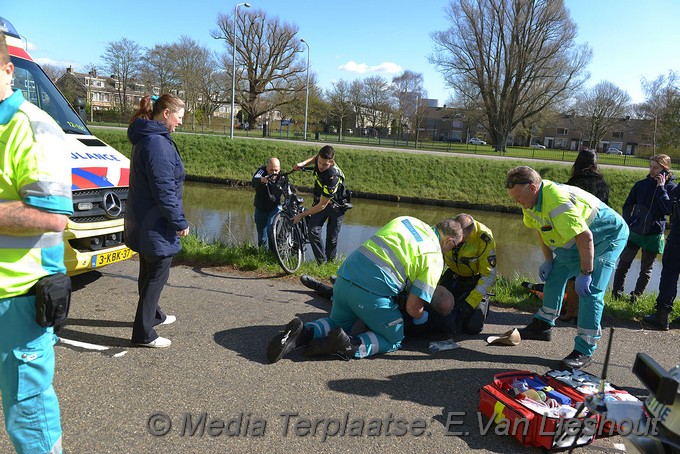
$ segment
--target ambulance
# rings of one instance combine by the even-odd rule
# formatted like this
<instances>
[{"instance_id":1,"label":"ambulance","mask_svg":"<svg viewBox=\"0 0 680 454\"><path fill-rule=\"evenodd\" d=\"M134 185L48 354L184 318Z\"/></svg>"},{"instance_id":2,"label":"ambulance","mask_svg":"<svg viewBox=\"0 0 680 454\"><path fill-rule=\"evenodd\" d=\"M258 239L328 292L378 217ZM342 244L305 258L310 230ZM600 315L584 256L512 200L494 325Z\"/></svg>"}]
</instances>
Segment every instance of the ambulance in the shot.
<instances>
[{"instance_id":1,"label":"ambulance","mask_svg":"<svg viewBox=\"0 0 680 454\"><path fill-rule=\"evenodd\" d=\"M52 82L26 51L26 46L19 34L10 22L0 17L0 28L5 36L11 60L14 66L13 90L21 89L24 98L48 113L64 131L70 149L72 176L73 214L70 218L64 234L65 252L65 263L69 276L93 270L109 264L130 258L134 253L124 245L123 231L124 215L129 183L129 159L93 135L76 112Z\"/></svg>"}]
</instances>

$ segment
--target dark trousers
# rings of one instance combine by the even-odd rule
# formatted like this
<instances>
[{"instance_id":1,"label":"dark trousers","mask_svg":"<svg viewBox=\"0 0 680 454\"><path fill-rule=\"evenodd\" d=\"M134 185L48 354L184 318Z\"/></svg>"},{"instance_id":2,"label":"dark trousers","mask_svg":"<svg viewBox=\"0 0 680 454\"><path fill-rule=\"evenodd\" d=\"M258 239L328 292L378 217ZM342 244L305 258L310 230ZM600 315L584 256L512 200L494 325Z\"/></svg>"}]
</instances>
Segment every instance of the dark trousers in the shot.
<instances>
[{"instance_id":1,"label":"dark trousers","mask_svg":"<svg viewBox=\"0 0 680 454\"><path fill-rule=\"evenodd\" d=\"M657 299L657 310L665 310L669 312L673 310L673 303L677 294L677 286L680 275L680 242L668 241L665 246L662 258L662 268L659 287L659 293Z\"/></svg>"},{"instance_id":2,"label":"dark trousers","mask_svg":"<svg viewBox=\"0 0 680 454\"><path fill-rule=\"evenodd\" d=\"M638 251L641 247L629 240L620 256L619 261L614 276L613 287L612 289L614 293L622 293L624 288L624 284L627 273ZM639 296L644 292L651 277L653 264L658 253L642 249L641 263L640 268L640 273L633 293Z\"/></svg>"},{"instance_id":3,"label":"dark trousers","mask_svg":"<svg viewBox=\"0 0 680 454\"><path fill-rule=\"evenodd\" d=\"M318 264L322 264L327 261L335 260L337 255L337 243L344 216L345 210L332 207L330 202L324 210L309 217L308 223L309 237L311 247ZM321 238L323 226L327 221L325 248Z\"/></svg>"},{"instance_id":4,"label":"dark trousers","mask_svg":"<svg viewBox=\"0 0 680 454\"><path fill-rule=\"evenodd\" d=\"M172 261L172 256L166 257L149 256L140 254L140 265L138 281L138 285L139 299L135 318L133 326L132 339L132 343L148 343L154 341L158 336L154 329L155 326L163 322L166 317L159 307L159 301L161 292L169 277L170 266Z\"/></svg>"}]
</instances>

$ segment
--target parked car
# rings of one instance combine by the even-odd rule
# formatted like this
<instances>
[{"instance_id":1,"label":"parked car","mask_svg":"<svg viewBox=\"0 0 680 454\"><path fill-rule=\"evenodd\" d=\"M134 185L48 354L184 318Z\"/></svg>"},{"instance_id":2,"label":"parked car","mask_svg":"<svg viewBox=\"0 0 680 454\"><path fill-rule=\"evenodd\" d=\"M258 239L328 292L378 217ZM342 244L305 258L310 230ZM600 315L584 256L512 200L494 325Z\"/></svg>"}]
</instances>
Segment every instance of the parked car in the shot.
<instances>
[{"instance_id":1,"label":"parked car","mask_svg":"<svg viewBox=\"0 0 680 454\"><path fill-rule=\"evenodd\" d=\"M469 144L478 145L484 145L488 144L484 141L476 137L471 137L468 142Z\"/></svg>"},{"instance_id":2,"label":"parked car","mask_svg":"<svg viewBox=\"0 0 680 454\"><path fill-rule=\"evenodd\" d=\"M621 155L623 154L622 151L616 148L608 148L605 153L608 154Z\"/></svg>"},{"instance_id":3,"label":"parked car","mask_svg":"<svg viewBox=\"0 0 680 454\"><path fill-rule=\"evenodd\" d=\"M536 143L530 145L531 148L540 149L545 149L547 148L543 145Z\"/></svg>"}]
</instances>

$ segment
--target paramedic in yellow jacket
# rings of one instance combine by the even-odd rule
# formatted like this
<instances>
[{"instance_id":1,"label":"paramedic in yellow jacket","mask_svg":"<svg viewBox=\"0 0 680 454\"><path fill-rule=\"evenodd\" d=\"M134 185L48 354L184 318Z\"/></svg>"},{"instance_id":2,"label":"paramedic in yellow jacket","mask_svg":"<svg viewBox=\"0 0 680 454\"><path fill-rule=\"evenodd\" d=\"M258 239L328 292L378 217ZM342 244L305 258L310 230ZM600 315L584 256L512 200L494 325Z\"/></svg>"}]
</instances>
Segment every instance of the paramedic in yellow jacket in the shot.
<instances>
[{"instance_id":1,"label":"paramedic in yellow jacket","mask_svg":"<svg viewBox=\"0 0 680 454\"><path fill-rule=\"evenodd\" d=\"M296 348L305 346L305 355L310 356L333 354L345 358L361 358L399 349L404 336L404 320L397 304L398 295L403 292L409 294L404 308L416 325L427 323L429 315L424 307L429 306L444 268L442 254L458 246L462 240L461 226L453 219L443 220L435 226L431 226L415 218L404 216L390 221L357 249L350 254L340 267L333 291L333 303L330 316L305 324L298 318L293 319L282 332L273 338L267 349L267 357L270 363L276 362ZM362 320L369 329L355 336L348 336L357 320Z\"/></svg>"},{"instance_id":2,"label":"paramedic in yellow jacket","mask_svg":"<svg viewBox=\"0 0 680 454\"><path fill-rule=\"evenodd\" d=\"M627 242L628 228L624 220L613 210L593 195L576 187L558 184L544 179L531 167L521 166L510 170L506 177L506 188L510 196L522 207L524 225L537 230L545 260L539 269L539 278L545 281L543 304L530 324L520 330L521 338L548 341L551 337L551 329L559 315L567 280L576 275L575 288L579 297L578 328L573 351L562 360L562 367L576 369L589 365L601 334L600 322L604 305L604 294L617 260Z\"/></svg>"},{"instance_id":3,"label":"paramedic in yellow jacket","mask_svg":"<svg viewBox=\"0 0 680 454\"><path fill-rule=\"evenodd\" d=\"M58 399L53 386L55 360L54 345L57 339L52 328L39 325L36 320L36 284L41 278L59 273L65 273L63 231L73 210L71 191L70 158L64 133L49 115L25 99L21 89L12 90L14 66L10 59L4 36L0 31L0 171L3 176L0 180L0 303L0 389L6 429L17 453L62 453L62 432Z\"/></svg>"},{"instance_id":4,"label":"paramedic in yellow jacket","mask_svg":"<svg viewBox=\"0 0 680 454\"><path fill-rule=\"evenodd\" d=\"M444 259L448 268L442 277L439 283L450 291L454 295L455 306L448 319L455 324L456 333L475 334L481 333L488 311L488 294L491 290L495 282L497 272L496 263L496 246L491 230L483 224L477 221L469 214L461 213L453 219L459 222L463 231L463 243L459 246L444 254Z\"/></svg>"}]
</instances>

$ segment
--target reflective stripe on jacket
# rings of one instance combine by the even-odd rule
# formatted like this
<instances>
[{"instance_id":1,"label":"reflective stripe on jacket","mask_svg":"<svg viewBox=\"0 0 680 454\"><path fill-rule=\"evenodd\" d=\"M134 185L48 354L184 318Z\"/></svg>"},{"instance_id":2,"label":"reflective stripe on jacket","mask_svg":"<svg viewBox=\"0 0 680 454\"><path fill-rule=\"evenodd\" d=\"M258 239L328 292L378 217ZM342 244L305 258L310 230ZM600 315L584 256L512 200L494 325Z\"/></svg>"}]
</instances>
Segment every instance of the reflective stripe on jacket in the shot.
<instances>
[{"instance_id":1,"label":"reflective stripe on jacket","mask_svg":"<svg viewBox=\"0 0 680 454\"><path fill-rule=\"evenodd\" d=\"M553 249L557 247L570 248L575 246L575 236L587 230L592 222L597 216L601 202L597 197L577 187L559 184L548 180L543 180L535 207L531 209L523 209L524 223L528 227L537 229L544 243L549 247Z\"/></svg>"}]
</instances>

